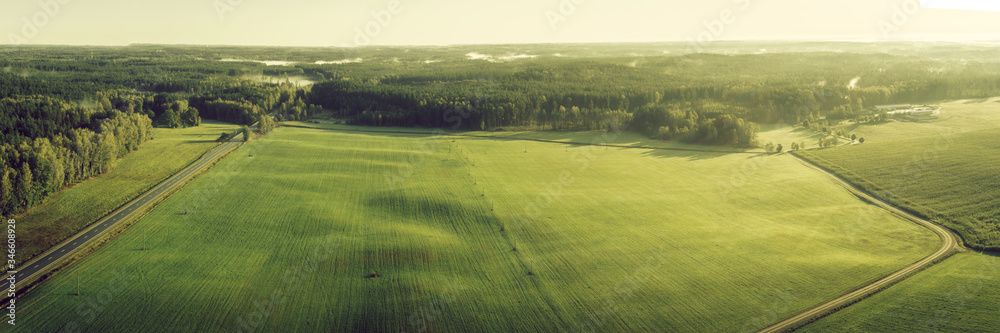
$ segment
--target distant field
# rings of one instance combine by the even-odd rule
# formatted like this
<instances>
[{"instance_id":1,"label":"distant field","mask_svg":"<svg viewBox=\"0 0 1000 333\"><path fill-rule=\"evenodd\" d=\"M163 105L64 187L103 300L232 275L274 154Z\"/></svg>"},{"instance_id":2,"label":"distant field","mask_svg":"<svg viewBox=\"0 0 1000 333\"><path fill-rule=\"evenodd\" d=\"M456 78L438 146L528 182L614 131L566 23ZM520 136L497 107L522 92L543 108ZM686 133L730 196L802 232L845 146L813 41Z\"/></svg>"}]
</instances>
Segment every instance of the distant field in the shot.
<instances>
[{"instance_id":1,"label":"distant field","mask_svg":"<svg viewBox=\"0 0 1000 333\"><path fill-rule=\"evenodd\" d=\"M464 331L531 332L574 331L751 332L860 286L931 253L939 241L931 232L859 201L834 182L786 156L773 156L604 148L532 142L280 128L260 141L246 144L110 244L72 266L18 301L18 333L68 330L107 331L126 326L136 331ZM74 296L78 276L83 296ZM578 139L593 140L600 134L588 133Z\"/></svg>"},{"instance_id":2,"label":"distant field","mask_svg":"<svg viewBox=\"0 0 1000 333\"><path fill-rule=\"evenodd\" d=\"M724 146L690 145L675 141L666 141L653 139L641 134L625 130L610 136L598 131L590 132L527 131L450 131L437 129L394 127L371 127L344 125L336 125L326 121L316 122L285 122L290 125L341 130L357 130L387 132L397 132L442 133L472 136L480 136L515 139L534 139L564 142L609 144L616 145L641 147L674 148L701 150L740 152L765 152L764 148L747 149ZM817 132L799 127L784 125L762 125L758 140L762 146L768 143L782 144L787 151L793 142L805 142L807 147L815 147L817 139L826 136Z\"/></svg>"},{"instance_id":3,"label":"distant field","mask_svg":"<svg viewBox=\"0 0 1000 333\"><path fill-rule=\"evenodd\" d=\"M997 302L1000 298L1000 257L967 253L957 255L881 293L803 328L801 332L975 332L996 332L1000 324Z\"/></svg>"},{"instance_id":4,"label":"distant field","mask_svg":"<svg viewBox=\"0 0 1000 333\"><path fill-rule=\"evenodd\" d=\"M867 144L804 152L800 154L847 178L871 192L900 206L922 214L958 232L969 246L982 249L1000 249L1000 103L989 101L977 103L945 103L942 120L918 123L900 122L874 126L866 126L860 131L869 139Z\"/></svg>"},{"instance_id":5,"label":"distant field","mask_svg":"<svg viewBox=\"0 0 1000 333\"><path fill-rule=\"evenodd\" d=\"M178 171L218 144L215 140L223 131L232 131L236 126L220 122L204 121L201 126L183 129L156 129L154 139L144 144L140 149L119 160L114 170L104 175L86 181L52 196L45 203L34 208L18 219L18 258L25 261L82 230L94 222Z\"/></svg>"},{"instance_id":6,"label":"distant field","mask_svg":"<svg viewBox=\"0 0 1000 333\"><path fill-rule=\"evenodd\" d=\"M970 100L950 101L941 103L942 113L937 120L915 122L907 121L895 121L885 124L851 124L840 129L848 133L852 133L865 138L870 143L885 143L903 140L911 140L916 138L935 137L963 132L970 132L989 129L1000 128L1000 97L982 100Z\"/></svg>"}]
</instances>

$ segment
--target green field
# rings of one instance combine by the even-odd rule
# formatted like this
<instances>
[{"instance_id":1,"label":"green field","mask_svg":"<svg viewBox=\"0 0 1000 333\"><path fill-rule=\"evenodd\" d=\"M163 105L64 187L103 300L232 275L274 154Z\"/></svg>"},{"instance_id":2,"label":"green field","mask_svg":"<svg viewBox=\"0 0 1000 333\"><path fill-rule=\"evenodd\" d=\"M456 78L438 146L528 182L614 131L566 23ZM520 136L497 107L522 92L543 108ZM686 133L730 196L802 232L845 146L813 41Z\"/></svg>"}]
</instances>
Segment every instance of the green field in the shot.
<instances>
[{"instance_id":1,"label":"green field","mask_svg":"<svg viewBox=\"0 0 1000 333\"><path fill-rule=\"evenodd\" d=\"M886 143L902 140L906 141L924 137L938 137L945 135L991 129L1000 127L1000 97L984 100L970 100L950 101L939 104L943 109L939 119L926 121L894 121L883 124L851 124L837 128L846 132L855 134L861 137L865 137L868 143Z\"/></svg>"},{"instance_id":2,"label":"green field","mask_svg":"<svg viewBox=\"0 0 1000 333\"><path fill-rule=\"evenodd\" d=\"M758 140L761 146L756 148L740 148L729 146L714 146L685 144L677 141L668 141L653 139L639 133L628 131L623 131L611 137L602 137L599 131L593 132L525 131L457 131L421 128L391 127L369 127L333 124L331 121L319 120L308 122L293 121L284 123L291 125L318 128L325 128L346 131L360 130L368 132L444 133L457 135L511 139L542 140L562 142L608 144L613 145L635 147L672 148L692 150L702 150L728 152L765 152L763 145L767 143L782 144L786 150L790 150L792 142L806 143L806 147L815 147L818 138L827 137L821 133L795 126L783 125L762 125Z\"/></svg>"},{"instance_id":3,"label":"green field","mask_svg":"<svg viewBox=\"0 0 1000 333\"><path fill-rule=\"evenodd\" d=\"M1000 247L1000 175L998 153L1000 146L1000 103L993 99L942 103L942 117L937 120L920 122L898 121L876 125L852 125L848 127L868 139L868 144L802 152L801 154L898 205L931 217L937 222L958 231L968 245L995 249ZM1000 325L999 321L1000 259L995 256L974 254L959 254L881 293L806 327L803 331L879 331L990 332Z\"/></svg>"},{"instance_id":4,"label":"green field","mask_svg":"<svg viewBox=\"0 0 1000 333\"><path fill-rule=\"evenodd\" d=\"M968 246L981 249L1000 249L1000 103L990 101L970 104L957 102L943 104L943 119L926 122L898 122L877 126L865 126L862 131L869 140L867 144L822 150L804 151L801 155L843 176L874 194L895 204L923 215L958 232Z\"/></svg>"},{"instance_id":5,"label":"green field","mask_svg":"<svg viewBox=\"0 0 1000 333\"><path fill-rule=\"evenodd\" d=\"M865 284L933 252L939 239L927 230L861 202L831 180L788 157L612 148L474 138L438 137L283 128L243 146L114 241L18 300L18 333L62 330L109 331L125 327L135 331L491 331L504 332L595 331L753 331ZM83 295L75 296L78 278Z\"/></svg>"},{"instance_id":6,"label":"green field","mask_svg":"<svg viewBox=\"0 0 1000 333\"><path fill-rule=\"evenodd\" d=\"M850 332L995 332L1000 325L1000 309L997 304L1000 294L1000 258L980 254L966 253L957 255L881 293L803 328L800 332L829 332L833 331Z\"/></svg>"},{"instance_id":7,"label":"green field","mask_svg":"<svg viewBox=\"0 0 1000 333\"><path fill-rule=\"evenodd\" d=\"M215 141L221 132L234 130L236 126L220 122L204 121L201 126L182 129L155 129L154 140L146 143L138 150L119 160L115 168L110 172L64 190L47 199L45 203L34 208L18 218L18 233L19 259L27 260L80 231L175 173L197 159L204 153L219 144Z\"/></svg>"}]
</instances>

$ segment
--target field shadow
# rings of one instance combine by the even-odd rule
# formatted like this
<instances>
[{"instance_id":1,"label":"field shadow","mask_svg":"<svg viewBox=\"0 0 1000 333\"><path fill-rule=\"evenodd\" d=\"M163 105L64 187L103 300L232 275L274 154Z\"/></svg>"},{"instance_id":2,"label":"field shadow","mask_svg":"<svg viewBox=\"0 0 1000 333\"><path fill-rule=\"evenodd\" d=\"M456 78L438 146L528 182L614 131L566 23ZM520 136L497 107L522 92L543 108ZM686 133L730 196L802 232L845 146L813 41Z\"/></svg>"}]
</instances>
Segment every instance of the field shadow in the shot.
<instances>
[{"instance_id":1,"label":"field shadow","mask_svg":"<svg viewBox=\"0 0 1000 333\"><path fill-rule=\"evenodd\" d=\"M1000 251L981 251L978 253L988 256L1000 258Z\"/></svg>"},{"instance_id":2,"label":"field shadow","mask_svg":"<svg viewBox=\"0 0 1000 333\"><path fill-rule=\"evenodd\" d=\"M649 149L640 155L646 157L665 158L680 158L691 161L708 160L725 157L735 154L739 154L753 157L762 154L738 152L706 152L690 151L676 150L654 149Z\"/></svg>"},{"instance_id":3,"label":"field shadow","mask_svg":"<svg viewBox=\"0 0 1000 333\"><path fill-rule=\"evenodd\" d=\"M694 160L711 159L732 154L761 154L745 150L738 150L721 146L707 146L680 144L680 147L663 147L643 146L640 140L625 140L619 141L611 140L608 144L593 143L594 135L601 132L533 132L532 137L473 135L468 131L447 131L441 138L447 138L453 140L512 141L546 143L558 145L565 145L575 148L589 146L599 150L624 149L638 149L649 150L642 155L656 157L678 157ZM408 131L387 131L356 129L339 129L316 127L311 129L376 137L403 137L407 138L434 137L438 134L428 132ZM577 139L581 141L563 141Z\"/></svg>"},{"instance_id":4,"label":"field shadow","mask_svg":"<svg viewBox=\"0 0 1000 333\"><path fill-rule=\"evenodd\" d=\"M364 205L371 210L411 218L415 217L425 220L451 223L454 219L470 219L499 227L501 223L493 214L482 214L480 210L457 201L444 199L434 199L397 193L388 191L370 194L364 201ZM472 197L476 199L480 196L476 194Z\"/></svg>"}]
</instances>

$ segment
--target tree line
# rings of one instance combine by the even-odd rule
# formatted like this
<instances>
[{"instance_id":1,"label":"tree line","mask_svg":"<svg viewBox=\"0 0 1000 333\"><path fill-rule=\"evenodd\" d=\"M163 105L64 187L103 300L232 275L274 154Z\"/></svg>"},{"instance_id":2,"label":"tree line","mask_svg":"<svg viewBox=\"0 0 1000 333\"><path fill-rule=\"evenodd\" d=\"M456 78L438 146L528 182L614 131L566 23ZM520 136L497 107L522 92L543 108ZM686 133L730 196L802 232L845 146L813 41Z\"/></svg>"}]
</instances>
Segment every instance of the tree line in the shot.
<instances>
[{"instance_id":1,"label":"tree line","mask_svg":"<svg viewBox=\"0 0 1000 333\"><path fill-rule=\"evenodd\" d=\"M875 119L869 108L877 104L910 103L939 99L984 97L1000 94L1000 63L985 58L957 65L951 60L880 54L815 52L809 53L719 55L715 54L690 54L674 56L620 57L545 57L507 62L457 61L418 65L384 61L336 65L298 65L307 74L327 78L311 88L308 103L320 105L353 124L380 126L413 126L475 130L523 129L530 130L602 130L620 124L655 138L709 144L754 145L756 123L779 123L799 124L825 119Z\"/></svg>"},{"instance_id":2,"label":"tree line","mask_svg":"<svg viewBox=\"0 0 1000 333\"><path fill-rule=\"evenodd\" d=\"M137 113L128 114L118 110L96 111L80 107L74 103L60 101L44 96L30 96L17 99L7 98L0 100L1 122L5 135L0 151L0 207L6 215L13 215L39 204L51 194L67 186L110 171L118 158L138 149L140 145L152 138L152 122L147 116Z\"/></svg>"}]
</instances>

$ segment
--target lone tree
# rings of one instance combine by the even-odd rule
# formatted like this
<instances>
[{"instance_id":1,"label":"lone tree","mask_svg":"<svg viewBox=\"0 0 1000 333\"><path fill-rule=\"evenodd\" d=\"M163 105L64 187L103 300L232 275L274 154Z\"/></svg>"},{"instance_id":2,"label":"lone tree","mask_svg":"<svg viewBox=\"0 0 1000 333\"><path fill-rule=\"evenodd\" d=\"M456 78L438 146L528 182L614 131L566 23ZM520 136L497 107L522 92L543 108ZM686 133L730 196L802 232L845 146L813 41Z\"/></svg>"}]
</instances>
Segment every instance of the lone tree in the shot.
<instances>
[{"instance_id":1,"label":"lone tree","mask_svg":"<svg viewBox=\"0 0 1000 333\"><path fill-rule=\"evenodd\" d=\"M783 152L783 146L780 144L778 144L776 148L776 153L780 153L779 154Z\"/></svg>"},{"instance_id":2,"label":"lone tree","mask_svg":"<svg viewBox=\"0 0 1000 333\"><path fill-rule=\"evenodd\" d=\"M861 144L865 143L865 139L863 137L858 139L859 143L863 143Z\"/></svg>"},{"instance_id":3,"label":"lone tree","mask_svg":"<svg viewBox=\"0 0 1000 333\"><path fill-rule=\"evenodd\" d=\"M243 140L244 142L248 142L250 138L250 132L249 128L245 125L243 125L242 128L243 136L244 134Z\"/></svg>"},{"instance_id":4,"label":"lone tree","mask_svg":"<svg viewBox=\"0 0 1000 333\"><path fill-rule=\"evenodd\" d=\"M856 141L858 139L856 135L857 134L852 134L851 137L852 141Z\"/></svg>"}]
</instances>

